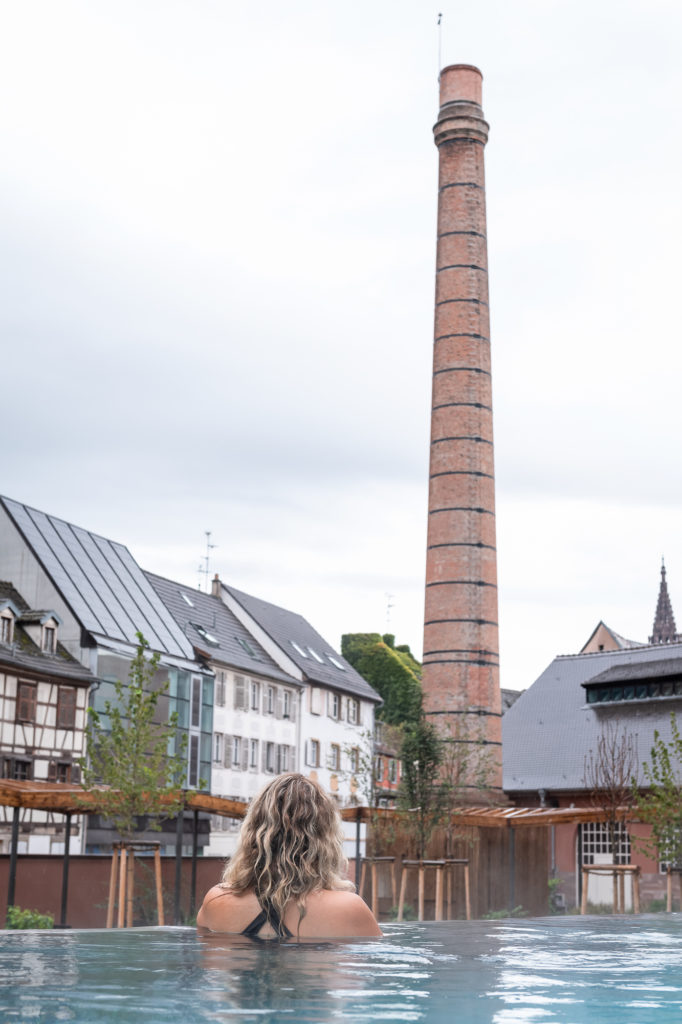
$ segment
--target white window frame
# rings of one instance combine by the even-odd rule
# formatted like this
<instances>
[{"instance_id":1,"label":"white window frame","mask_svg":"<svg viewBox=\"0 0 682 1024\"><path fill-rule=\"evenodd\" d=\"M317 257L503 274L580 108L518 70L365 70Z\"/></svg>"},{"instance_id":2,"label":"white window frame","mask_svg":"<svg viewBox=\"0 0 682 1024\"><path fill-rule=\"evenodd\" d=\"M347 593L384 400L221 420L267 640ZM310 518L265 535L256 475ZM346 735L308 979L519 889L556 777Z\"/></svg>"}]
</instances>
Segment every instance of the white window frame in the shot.
<instances>
[{"instance_id":1,"label":"white window frame","mask_svg":"<svg viewBox=\"0 0 682 1024\"><path fill-rule=\"evenodd\" d=\"M14 628L14 616L9 612L5 612L0 615L0 641L7 644L12 643Z\"/></svg>"},{"instance_id":2,"label":"white window frame","mask_svg":"<svg viewBox=\"0 0 682 1024\"><path fill-rule=\"evenodd\" d=\"M216 672L215 693L216 694L215 705L221 707L225 706L225 690L226 686L225 681L225 673L219 670Z\"/></svg>"}]
</instances>

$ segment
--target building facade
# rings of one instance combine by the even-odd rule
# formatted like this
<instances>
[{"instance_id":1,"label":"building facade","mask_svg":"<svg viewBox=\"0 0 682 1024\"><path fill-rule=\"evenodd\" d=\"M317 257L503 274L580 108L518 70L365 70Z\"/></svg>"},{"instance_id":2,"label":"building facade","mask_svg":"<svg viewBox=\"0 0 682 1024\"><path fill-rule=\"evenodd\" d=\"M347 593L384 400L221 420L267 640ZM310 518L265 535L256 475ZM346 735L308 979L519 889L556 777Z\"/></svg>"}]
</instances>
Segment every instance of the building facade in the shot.
<instances>
[{"instance_id":1,"label":"building facade","mask_svg":"<svg viewBox=\"0 0 682 1024\"><path fill-rule=\"evenodd\" d=\"M0 778L29 781L78 782L80 778L79 760L85 753L85 729L89 689L93 681L93 675L67 652L60 640L61 618L54 610L32 610L10 582L0 582ZM18 853L61 853L64 847L63 818L45 811L24 809L21 814ZM0 852L9 852L12 814L11 808L1 807L0 812ZM76 815L71 826L73 852L80 852L83 838L83 818Z\"/></svg>"}]
</instances>

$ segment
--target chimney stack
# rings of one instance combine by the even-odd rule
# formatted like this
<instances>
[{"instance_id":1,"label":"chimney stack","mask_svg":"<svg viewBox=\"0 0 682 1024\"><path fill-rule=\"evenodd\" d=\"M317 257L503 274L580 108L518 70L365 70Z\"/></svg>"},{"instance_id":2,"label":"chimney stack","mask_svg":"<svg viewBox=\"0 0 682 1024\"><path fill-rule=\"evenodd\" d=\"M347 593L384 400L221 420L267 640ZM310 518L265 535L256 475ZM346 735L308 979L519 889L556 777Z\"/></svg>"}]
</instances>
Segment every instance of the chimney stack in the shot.
<instances>
[{"instance_id":1,"label":"chimney stack","mask_svg":"<svg viewBox=\"0 0 682 1024\"><path fill-rule=\"evenodd\" d=\"M484 148L489 132L481 107L482 72L468 64L445 67L440 75L440 109L434 133L439 156L438 222L428 527L423 668L424 710L451 743L467 743L480 738L490 770L488 792L499 794L501 783L501 707L499 677L495 504L484 163ZM473 777L476 770L469 759L471 771L471 799L475 801L478 787Z\"/></svg>"}]
</instances>

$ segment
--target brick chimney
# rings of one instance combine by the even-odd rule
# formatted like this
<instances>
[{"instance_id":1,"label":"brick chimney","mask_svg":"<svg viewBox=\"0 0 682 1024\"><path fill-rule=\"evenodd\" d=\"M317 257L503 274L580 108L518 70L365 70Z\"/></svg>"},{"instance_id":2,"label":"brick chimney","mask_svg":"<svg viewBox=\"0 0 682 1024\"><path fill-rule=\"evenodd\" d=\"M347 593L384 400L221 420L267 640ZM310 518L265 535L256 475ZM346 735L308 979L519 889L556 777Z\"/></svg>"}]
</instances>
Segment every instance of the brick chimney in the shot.
<instances>
[{"instance_id":1,"label":"brick chimney","mask_svg":"<svg viewBox=\"0 0 682 1024\"><path fill-rule=\"evenodd\" d=\"M440 110L433 134L439 151L438 220L428 526L423 669L424 708L428 717L451 742L471 745L471 739L483 739L490 771L488 792L501 795L501 707L499 681L495 498L484 166L484 149L489 131L481 107L482 72L468 64L445 67L440 75ZM475 770L471 764L470 800L482 797L473 780Z\"/></svg>"}]
</instances>

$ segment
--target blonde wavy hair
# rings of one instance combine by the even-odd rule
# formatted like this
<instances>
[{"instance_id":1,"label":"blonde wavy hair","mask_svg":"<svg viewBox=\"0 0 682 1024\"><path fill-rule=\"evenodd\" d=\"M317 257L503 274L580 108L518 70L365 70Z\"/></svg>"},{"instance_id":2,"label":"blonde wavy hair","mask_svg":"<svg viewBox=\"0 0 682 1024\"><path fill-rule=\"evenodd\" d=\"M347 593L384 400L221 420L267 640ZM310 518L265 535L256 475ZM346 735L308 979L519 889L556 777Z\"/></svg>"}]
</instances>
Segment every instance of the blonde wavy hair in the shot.
<instances>
[{"instance_id":1,"label":"blonde wavy hair","mask_svg":"<svg viewBox=\"0 0 682 1024\"><path fill-rule=\"evenodd\" d=\"M343 877L348 866L343 851L343 835L339 813L334 803L318 783L298 773L285 773L272 780L253 800L244 819L236 852L223 871L220 884L226 889L239 893L252 889L266 914L271 906L283 918L287 905L293 900L299 908L299 925L306 912L305 901L309 893L321 890L354 890L355 886Z\"/></svg>"}]
</instances>

